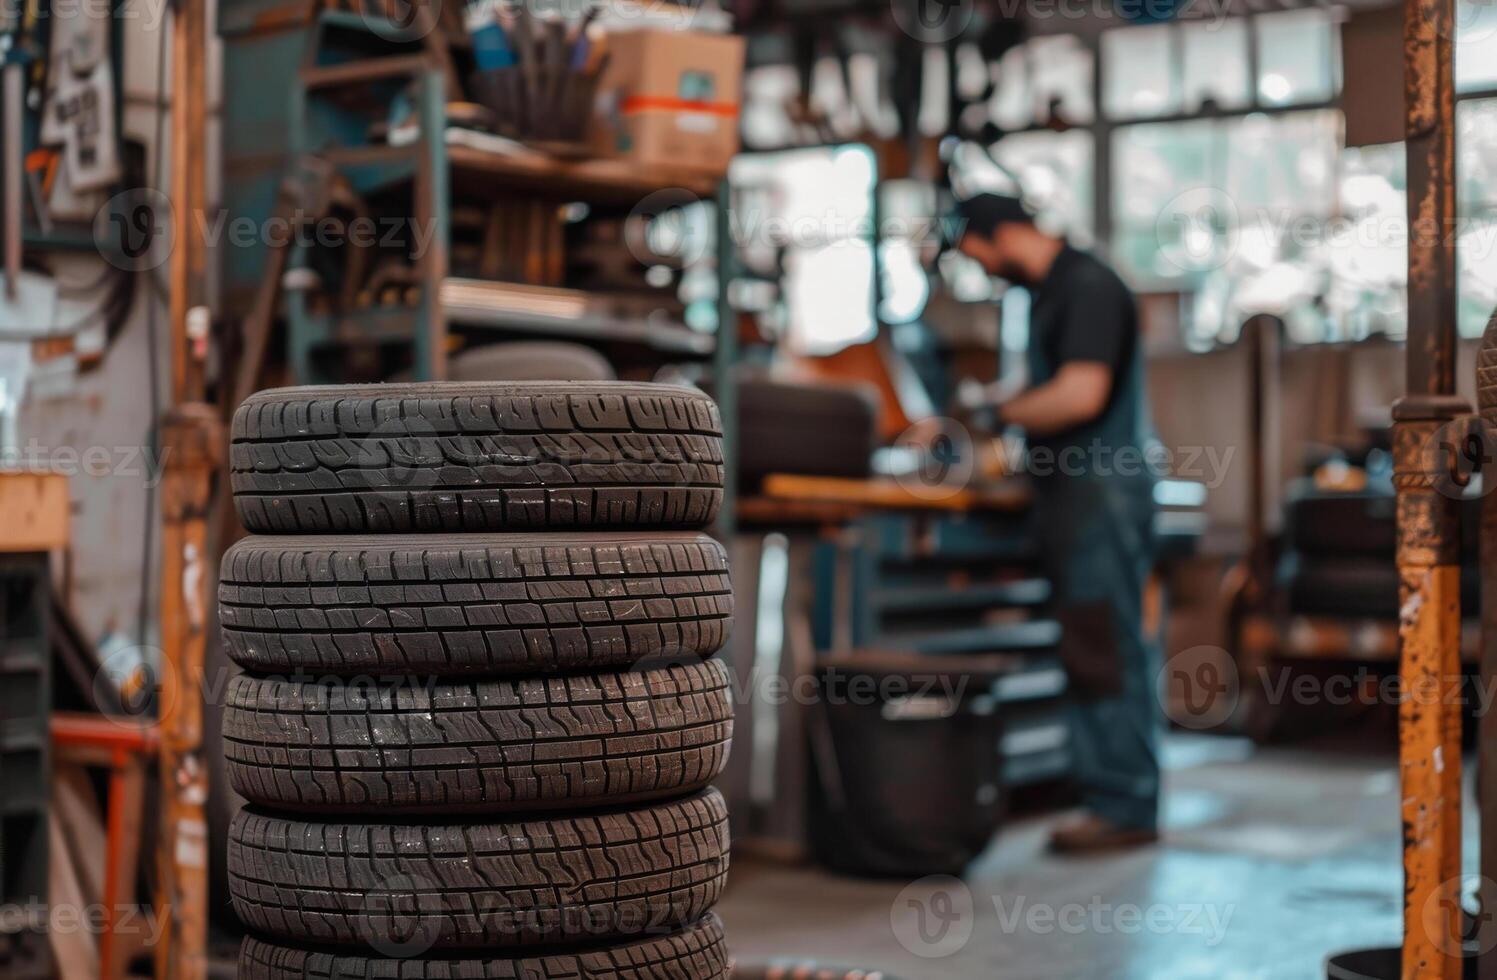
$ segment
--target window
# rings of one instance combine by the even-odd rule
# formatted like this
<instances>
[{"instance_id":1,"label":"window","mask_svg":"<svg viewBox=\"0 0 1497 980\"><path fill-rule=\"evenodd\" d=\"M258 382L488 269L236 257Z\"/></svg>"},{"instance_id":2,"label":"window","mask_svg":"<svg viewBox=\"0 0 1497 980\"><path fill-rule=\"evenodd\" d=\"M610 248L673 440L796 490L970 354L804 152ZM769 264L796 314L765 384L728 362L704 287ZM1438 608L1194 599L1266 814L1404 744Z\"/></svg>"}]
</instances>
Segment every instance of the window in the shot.
<instances>
[{"instance_id":1,"label":"window","mask_svg":"<svg viewBox=\"0 0 1497 980\"><path fill-rule=\"evenodd\" d=\"M1456 0L1456 43L1454 49L1456 84L1457 92L1476 92L1497 87L1497 5L1488 0Z\"/></svg>"},{"instance_id":2,"label":"window","mask_svg":"<svg viewBox=\"0 0 1497 980\"><path fill-rule=\"evenodd\" d=\"M1457 270L1459 289L1458 323L1461 334L1470 337L1480 336L1497 307L1497 99L1462 102L1457 107L1457 207L1458 211Z\"/></svg>"},{"instance_id":3,"label":"window","mask_svg":"<svg viewBox=\"0 0 1497 980\"><path fill-rule=\"evenodd\" d=\"M1401 142L1379 146L1344 149L1340 157L1337 194L1340 226L1329 238L1328 258L1331 274L1325 301L1328 331L1326 339L1356 340L1379 334L1400 339L1405 335L1407 318L1406 286L1407 266L1405 147Z\"/></svg>"},{"instance_id":4,"label":"window","mask_svg":"<svg viewBox=\"0 0 1497 980\"><path fill-rule=\"evenodd\" d=\"M988 105L989 118L1001 129L1013 131L1049 124L1053 119L1072 125L1087 125L1095 120L1095 111L1092 91L1095 66L1092 52L1076 37L1069 35L1049 35L1035 38L1006 52L996 65L994 90Z\"/></svg>"},{"instance_id":5,"label":"window","mask_svg":"<svg viewBox=\"0 0 1497 980\"><path fill-rule=\"evenodd\" d=\"M1219 157L1222 147L1215 134L1221 124L1207 119L1173 124L1141 124L1121 128L1113 134L1111 188L1114 212L1113 257L1135 288L1179 288L1186 279L1220 263L1228 235L1235 231L1235 219L1220 183L1224 163Z\"/></svg>"},{"instance_id":6,"label":"window","mask_svg":"<svg viewBox=\"0 0 1497 980\"><path fill-rule=\"evenodd\" d=\"M1247 20L1241 18L1229 18L1218 23L1195 23L1183 26L1183 95L1185 112L1195 112L1209 105L1225 110L1245 108L1252 104L1251 80L1249 76Z\"/></svg>"},{"instance_id":7,"label":"window","mask_svg":"<svg viewBox=\"0 0 1497 980\"><path fill-rule=\"evenodd\" d=\"M1148 118L1172 114L1180 109L1180 93L1174 68L1175 36L1174 24L1116 29L1103 33L1101 50L1104 68L1104 108L1109 117L1120 120Z\"/></svg>"},{"instance_id":8,"label":"window","mask_svg":"<svg viewBox=\"0 0 1497 980\"><path fill-rule=\"evenodd\" d=\"M1328 101L1336 94L1340 74L1339 53L1339 35L1328 12L1320 9L1303 9L1254 18L1259 61L1258 96L1263 106L1286 106Z\"/></svg>"},{"instance_id":9,"label":"window","mask_svg":"<svg viewBox=\"0 0 1497 980\"><path fill-rule=\"evenodd\" d=\"M1079 244L1088 245L1093 241L1095 228L1093 191L1094 137L1083 129L1065 132L1036 131L1010 134L993 146L992 152L997 161L1017 182L1034 208L1040 224L1050 230L1064 233Z\"/></svg>"},{"instance_id":10,"label":"window","mask_svg":"<svg viewBox=\"0 0 1497 980\"><path fill-rule=\"evenodd\" d=\"M1198 291L1186 337L1193 347L1234 338L1242 320L1256 312L1300 316L1306 329L1316 330L1314 304L1326 272L1322 233L1333 211L1340 122L1338 111L1317 110L1271 116L1257 113L1229 119L1133 125L1116 131L1113 150L1114 258L1136 288Z\"/></svg>"},{"instance_id":11,"label":"window","mask_svg":"<svg viewBox=\"0 0 1497 980\"><path fill-rule=\"evenodd\" d=\"M874 156L866 146L852 145L739 155L728 171L738 200L731 231L745 267L761 277L774 278L782 267L782 306L765 310L760 317L767 327L782 330L789 348L805 354L828 354L874 337L873 298L872 205L876 176Z\"/></svg>"}]
</instances>

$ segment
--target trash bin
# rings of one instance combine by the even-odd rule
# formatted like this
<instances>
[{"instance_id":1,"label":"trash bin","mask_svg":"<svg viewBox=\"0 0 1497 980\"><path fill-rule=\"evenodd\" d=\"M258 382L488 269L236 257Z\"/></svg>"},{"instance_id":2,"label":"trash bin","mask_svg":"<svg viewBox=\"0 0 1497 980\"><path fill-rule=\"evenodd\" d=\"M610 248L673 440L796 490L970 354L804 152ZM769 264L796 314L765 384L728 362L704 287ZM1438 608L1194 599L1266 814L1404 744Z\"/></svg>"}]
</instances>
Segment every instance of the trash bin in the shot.
<instances>
[{"instance_id":1,"label":"trash bin","mask_svg":"<svg viewBox=\"0 0 1497 980\"><path fill-rule=\"evenodd\" d=\"M1002 721L995 684L1023 666L1022 658L1003 655L940 657L915 654L861 653L825 663L818 672L820 698L808 713L811 758L810 835L814 856L831 869L859 875L918 876L941 873L959 874L987 845L1000 823L1004 801L1000 740Z\"/></svg>"}]
</instances>

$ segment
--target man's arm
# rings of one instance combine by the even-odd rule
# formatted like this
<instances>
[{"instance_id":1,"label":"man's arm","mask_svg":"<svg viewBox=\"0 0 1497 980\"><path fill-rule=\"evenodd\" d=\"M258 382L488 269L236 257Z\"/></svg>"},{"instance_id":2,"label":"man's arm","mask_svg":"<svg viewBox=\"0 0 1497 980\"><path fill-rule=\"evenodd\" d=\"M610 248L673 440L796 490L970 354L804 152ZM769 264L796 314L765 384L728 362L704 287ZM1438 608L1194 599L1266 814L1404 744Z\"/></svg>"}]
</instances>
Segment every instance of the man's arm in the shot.
<instances>
[{"instance_id":1,"label":"man's arm","mask_svg":"<svg viewBox=\"0 0 1497 980\"><path fill-rule=\"evenodd\" d=\"M1106 408L1113 386L1113 369L1103 361L1073 360L1063 364L1052 379L1040 385L1027 389L1013 398L997 406L1000 422L1019 426L1031 435L1046 437L1083 425L1099 417Z\"/></svg>"}]
</instances>

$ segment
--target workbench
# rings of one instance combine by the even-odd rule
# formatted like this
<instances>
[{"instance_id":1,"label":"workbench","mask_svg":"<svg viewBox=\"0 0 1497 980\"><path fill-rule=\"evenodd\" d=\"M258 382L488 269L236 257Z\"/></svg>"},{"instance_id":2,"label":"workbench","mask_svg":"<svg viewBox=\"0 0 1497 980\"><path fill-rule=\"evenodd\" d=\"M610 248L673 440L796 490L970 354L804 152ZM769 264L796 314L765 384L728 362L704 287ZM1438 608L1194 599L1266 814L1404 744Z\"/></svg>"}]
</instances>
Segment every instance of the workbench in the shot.
<instances>
[{"instance_id":1,"label":"workbench","mask_svg":"<svg viewBox=\"0 0 1497 980\"><path fill-rule=\"evenodd\" d=\"M0 621L0 776L5 790L0 796L0 906L28 911L28 921L8 923L0 939L0 972L9 977L50 976L53 969L48 943L46 907L49 899L51 756L49 717L51 702L51 650L48 629L51 601L50 553L68 546L69 498L67 477L38 470L0 470ZM34 910L41 921L30 920Z\"/></svg>"},{"instance_id":2,"label":"workbench","mask_svg":"<svg viewBox=\"0 0 1497 980\"><path fill-rule=\"evenodd\" d=\"M731 543L737 613L732 660L746 708L736 720L737 751L719 785L729 797L737 839L762 854L789 859L804 857L808 814L810 707L800 696L823 663L870 650L901 650L931 655L1001 654L1014 657L1013 702L1004 709L1014 722L996 749L1010 759L1004 783L1014 785L1063 776L1069 765L1063 723L1055 709L1065 691L1065 673L1045 651L1059 638L1059 626L1040 613L1050 594L1049 584L1034 573L1035 550L1027 528L1031 489L1018 477L936 493L883 478L863 480L777 474L765 477L757 491L739 498L736 511L738 530ZM1018 702L1028 701L1041 710L1029 713Z\"/></svg>"}]
</instances>

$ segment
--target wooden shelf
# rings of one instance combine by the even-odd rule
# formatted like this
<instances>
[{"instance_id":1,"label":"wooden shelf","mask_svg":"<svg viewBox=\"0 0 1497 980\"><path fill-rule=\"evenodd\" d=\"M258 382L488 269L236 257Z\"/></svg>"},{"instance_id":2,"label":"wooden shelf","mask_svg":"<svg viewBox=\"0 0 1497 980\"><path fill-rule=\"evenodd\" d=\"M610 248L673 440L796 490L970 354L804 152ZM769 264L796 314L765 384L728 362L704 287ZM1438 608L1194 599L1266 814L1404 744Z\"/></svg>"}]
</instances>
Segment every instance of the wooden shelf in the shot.
<instances>
[{"instance_id":1,"label":"wooden shelf","mask_svg":"<svg viewBox=\"0 0 1497 980\"><path fill-rule=\"evenodd\" d=\"M684 324L614 316L585 309L586 293L456 278L444 280L439 295L448 323L453 327L518 336L632 344L671 354L696 357L709 356L715 349L715 336L689 329ZM339 314L328 311L309 312L308 320L322 324L322 334L340 343L361 342L377 343L408 339L420 326L418 310L402 306L372 306ZM555 298L556 305L565 307L567 298L575 298L575 309L564 312L549 312L542 308L520 309L495 302L485 302L483 294L487 285L506 293L533 294L543 298Z\"/></svg>"},{"instance_id":2,"label":"wooden shelf","mask_svg":"<svg viewBox=\"0 0 1497 980\"><path fill-rule=\"evenodd\" d=\"M544 193L549 197L598 203L633 204L652 193L667 188L681 188L708 202L715 198L719 176L688 169L642 169L629 161L618 159L561 160L536 154L512 155L488 151L457 143L449 143L447 149L454 196L490 198L515 192ZM414 173L423 149L420 143L392 145L378 144L352 147L330 147L319 152L333 164L346 167L386 167L386 180L408 180Z\"/></svg>"},{"instance_id":3,"label":"wooden shelf","mask_svg":"<svg viewBox=\"0 0 1497 980\"><path fill-rule=\"evenodd\" d=\"M587 295L576 291L512 285L503 285L502 292L510 294L532 294L539 300L549 300L559 306L576 307L565 313L549 313L542 310L520 310L496 303L484 303L484 287L494 285L481 281L450 278L443 282L440 297L449 322L453 325L534 335L640 344L667 353L702 356L712 353L716 343L713 335L692 330L683 324L613 316L586 310Z\"/></svg>"},{"instance_id":4,"label":"wooden shelf","mask_svg":"<svg viewBox=\"0 0 1497 980\"><path fill-rule=\"evenodd\" d=\"M536 155L509 155L487 152L457 143L449 143L447 149L455 187L462 178L465 191L494 193L512 189L543 191L555 196L598 202L633 203L653 192L667 188L681 188L705 200L713 198L721 178L717 175L687 168L644 168L626 159L594 159L564 160Z\"/></svg>"}]
</instances>

